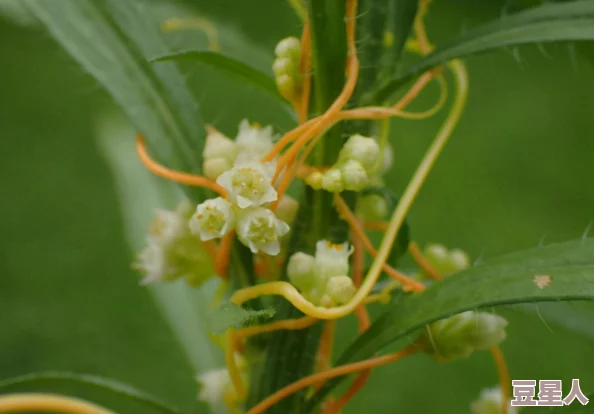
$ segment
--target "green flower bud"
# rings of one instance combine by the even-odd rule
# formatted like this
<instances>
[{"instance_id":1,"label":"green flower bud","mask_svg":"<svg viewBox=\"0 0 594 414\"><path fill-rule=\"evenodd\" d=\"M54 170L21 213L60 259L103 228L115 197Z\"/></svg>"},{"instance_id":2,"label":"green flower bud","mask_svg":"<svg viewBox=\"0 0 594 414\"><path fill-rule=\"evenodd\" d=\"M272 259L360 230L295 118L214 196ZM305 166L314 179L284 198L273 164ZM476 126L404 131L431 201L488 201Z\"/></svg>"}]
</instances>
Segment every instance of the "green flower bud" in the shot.
<instances>
[{"instance_id":1,"label":"green flower bud","mask_svg":"<svg viewBox=\"0 0 594 414\"><path fill-rule=\"evenodd\" d=\"M339 304L343 304L348 302L352 298L356 291L356 289L351 278L347 276L343 275L344 276L337 276L331 277L328 282L326 290L328 295L336 302Z\"/></svg>"},{"instance_id":2,"label":"green flower bud","mask_svg":"<svg viewBox=\"0 0 594 414\"><path fill-rule=\"evenodd\" d=\"M293 61L297 61L297 62L301 60L301 43L299 39L295 37L288 37L281 40L277 45L275 49L275 56L283 58L288 58Z\"/></svg>"},{"instance_id":3,"label":"green flower bud","mask_svg":"<svg viewBox=\"0 0 594 414\"><path fill-rule=\"evenodd\" d=\"M426 248L424 253L425 257L435 269L439 273L444 276L447 276L458 272L470 266L470 261L468 255L463 251L459 249L456 249L449 251L441 244L429 244Z\"/></svg>"},{"instance_id":4,"label":"green flower bud","mask_svg":"<svg viewBox=\"0 0 594 414\"><path fill-rule=\"evenodd\" d=\"M288 100L292 100L295 95L296 89L296 85L294 77L287 75L276 76L276 84L279 91L282 96Z\"/></svg>"},{"instance_id":5,"label":"green flower bud","mask_svg":"<svg viewBox=\"0 0 594 414\"><path fill-rule=\"evenodd\" d=\"M290 196L285 194L281 198L279 202L275 211L277 217L290 225L294 221L299 208L299 203L295 199Z\"/></svg>"},{"instance_id":6,"label":"green flower bud","mask_svg":"<svg viewBox=\"0 0 594 414\"><path fill-rule=\"evenodd\" d=\"M324 176L324 174L318 171L315 171L310 174L306 178L305 182L315 190L319 190L322 189L322 184Z\"/></svg>"},{"instance_id":7,"label":"green flower bud","mask_svg":"<svg viewBox=\"0 0 594 414\"><path fill-rule=\"evenodd\" d=\"M508 323L504 318L490 313L482 312L467 311L433 323L427 327L427 331L421 335L419 342L424 351L436 359L443 361L449 361L467 357L476 350L484 350L497 345L505 339L506 335L505 328Z\"/></svg>"},{"instance_id":8,"label":"green flower bud","mask_svg":"<svg viewBox=\"0 0 594 414\"><path fill-rule=\"evenodd\" d=\"M315 278L313 273L313 269L315 260L313 256L301 252L297 252L290 257L287 266L287 275L291 283L301 291L303 292L311 290L315 283Z\"/></svg>"},{"instance_id":9,"label":"green flower bud","mask_svg":"<svg viewBox=\"0 0 594 414\"><path fill-rule=\"evenodd\" d=\"M359 161L366 171L372 171L378 160L380 150L379 146L374 138L366 137L359 135L352 135L344 145L339 154L339 161L344 162L351 159L354 160Z\"/></svg>"},{"instance_id":10,"label":"green flower bud","mask_svg":"<svg viewBox=\"0 0 594 414\"><path fill-rule=\"evenodd\" d=\"M344 190L344 186L342 178L342 174L340 170L335 168L328 169L323 175L322 182L322 188L330 192L340 192Z\"/></svg>"},{"instance_id":11,"label":"green flower bud","mask_svg":"<svg viewBox=\"0 0 594 414\"><path fill-rule=\"evenodd\" d=\"M216 130L213 129L208 132L203 152L203 157L205 160L213 158L225 158L232 164L237 154L237 148L235 142Z\"/></svg>"},{"instance_id":12,"label":"green flower bud","mask_svg":"<svg viewBox=\"0 0 594 414\"><path fill-rule=\"evenodd\" d=\"M209 158L204 160L203 167L203 172L206 177L212 180L216 180L219 176L225 172L230 170L233 166L232 162L231 162L226 158L220 157L215 158Z\"/></svg>"},{"instance_id":13,"label":"green flower bud","mask_svg":"<svg viewBox=\"0 0 594 414\"><path fill-rule=\"evenodd\" d=\"M385 219L388 214L388 205L385 199L381 196L377 194L371 194L360 197L357 203L357 215L363 219L363 221L380 221Z\"/></svg>"},{"instance_id":14,"label":"green flower bud","mask_svg":"<svg viewBox=\"0 0 594 414\"><path fill-rule=\"evenodd\" d=\"M368 184L368 176L366 171L363 167L360 162L351 159L345 162L341 167L342 177L344 188L349 191L360 191L364 189Z\"/></svg>"},{"instance_id":15,"label":"green flower bud","mask_svg":"<svg viewBox=\"0 0 594 414\"><path fill-rule=\"evenodd\" d=\"M284 75L287 75L292 78L298 73L297 63L289 58L284 57L282 58L278 58L274 61L272 69L275 76L277 78Z\"/></svg>"}]
</instances>

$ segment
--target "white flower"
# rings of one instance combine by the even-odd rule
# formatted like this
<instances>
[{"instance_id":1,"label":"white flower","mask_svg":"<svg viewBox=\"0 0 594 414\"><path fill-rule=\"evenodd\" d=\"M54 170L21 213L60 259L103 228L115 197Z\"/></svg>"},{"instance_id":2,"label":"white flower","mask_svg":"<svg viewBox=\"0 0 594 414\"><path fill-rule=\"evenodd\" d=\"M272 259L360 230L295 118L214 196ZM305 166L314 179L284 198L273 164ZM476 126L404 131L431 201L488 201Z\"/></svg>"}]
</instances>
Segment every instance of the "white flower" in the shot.
<instances>
[{"instance_id":1,"label":"white flower","mask_svg":"<svg viewBox=\"0 0 594 414\"><path fill-rule=\"evenodd\" d=\"M144 273L144 277L140 283L144 285L169 279L174 270L168 263L168 256L163 246L153 242L146 247L138 254L137 261L133 266Z\"/></svg>"},{"instance_id":2,"label":"white flower","mask_svg":"<svg viewBox=\"0 0 594 414\"><path fill-rule=\"evenodd\" d=\"M471 403L471 410L472 414L499 414L501 411L501 405L503 396L500 387L493 387L495 388L483 389L480 394L479 399ZM518 411L516 407L512 406L511 407L508 402L508 414L517 414Z\"/></svg>"},{"instance_id":3,"label":"white flower","mask_svg":"<svg viewBox=\"0 0 594 414\"><path fill-rule=\"evenodd\" d=\"M280 243L279 238L287 233L290 229L288 224L278 219L272 211L268 209L259 207L244 210L238 218L237 229L238 238L241 242L250 248L253 253L261 251L269 255L277 255L280 251Z\"/></svg>"},{"instance_id":4,"label":"white flower","mask_svg":"<svg viewBox=\"0 0 594 414\"><path fill-rule=\"evenodd\" d=\"M272 149L273 145L273 133L272 126L268 126L263 128L258 126L253 126L245 119L239 123L239 131L235 141L239 152L236 160L240 162L251 161L258 161Z\"/></svg>"},{"instance_id":5,"label":"white flower","mask_svg":"<svg viewBox=\"0 0 594 414\"><path fill-rule=\"evenodd\" d=\"M199 236L201 240L206 241L223 236L233 229L235 218L231 203L220 197L207 200L197 206L196 211L190 220L189 226L192 233Z\"/></svg>"},{"instance_id":6,"label":"white flower","mask_svg":"<svg viewBox=\"0 0 594 414\"><path fill-rule=\"evenodd\" d=\"M163 245L167 245L184 234L186 230L186 219L174 211L169 211L161 209L155 209L156 214L149 224L149 238L156 243Z\"/></svg>"},{"instance_id":7,"label":"white flower","mask_svg":"<svg viewBox=\"0 0 594 414\"><path fill-rule=\"evenodd\" d=\"M228 195L231 201L241 209L254 206L258 206L277 200L277 193L271 183L275 173L276 167L276 162L262 163L255 161L250 161L244 163L236 164L231 170L227 171L218 177L216 182L227 190Z\"/></svg>"},{"instance_id":8,"label":"white flower","mask_svg":"<svg viewBox=\"0 0 594 414\"><path fill-rule=\"evenodd\" d=\"M223 369L211 370L200 374L197 378L200 388L198 399L208 403L212 406L216 406L224 402L224 397L230 386L230 377L226 368Z\"/></svg>"},{"instance_id":9,"label":"white flower","mask_svg":"<svg viewBox=\"0 0 594 414\"><path fill-rule=\"evenodd\" d=\"M316 243L316 249L314 271L319 278L325 281L334 276L344 275L348 274L349 268L348 258L353 251L352 245L349 249L349 243L338 244L334 244L326 240L321 240Z\"/></svg>"}]
</instances>

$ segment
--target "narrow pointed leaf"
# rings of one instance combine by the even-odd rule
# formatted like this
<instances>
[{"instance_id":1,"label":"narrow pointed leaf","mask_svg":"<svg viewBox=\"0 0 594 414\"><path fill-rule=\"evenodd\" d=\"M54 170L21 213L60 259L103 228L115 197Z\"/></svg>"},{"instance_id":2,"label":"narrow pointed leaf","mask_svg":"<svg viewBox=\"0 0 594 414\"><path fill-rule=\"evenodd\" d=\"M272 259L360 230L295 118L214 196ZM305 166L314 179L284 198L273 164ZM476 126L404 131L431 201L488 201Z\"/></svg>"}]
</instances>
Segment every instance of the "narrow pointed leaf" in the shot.
<instances>
[{"instance_id":1,"label":"narrow pointed leaf","mask_svg":"<svg viewBox=\"0 0 594 414\"><path fill-rule=\"evenodd\" d=\"M246 84L250 85L275 98L286 105L288 103L279 93L274 79L270 76L238 60L220 53L205 51L187 50L168 54L152 59L156 62L172 61L181 59L195 61L201 64L208 66L225 73L234 78Z\"/></svg>"},{"instance_id":2,"label":"narrow pointed leaf","mask_svg":"<svg viewBox=\"0 0 594 414\"><path fill-rule=\"evenodd\" d=\"M369 329L354 342L338 359L337 366L369 358L388 345L418 330L429 323L465 311L508 304L581 300L594 300L594 237L582 240L556 244L511 254L485 263L461 272L433 285L420 294L406 296L391 305L389 309L376 320ZM335 386L340 382L340 378L330 382L310 399L310 405L315 405ZM535 276L551 276L551 281L547 286L541 287L534 281Z\"/></svg>"},{"instance_id":3,"label":"narrow pointed leaf","mask_svg":"<svg viewBox=\"0 0 594 414\"><path fill-rule=\"evenodd\" d=\"M136 402L160 412L168 414L179 414L179 411L168 404L149 394L134 387L115 380L94 375L65 372L41 372L7 379L0 381L0 390L7 389L11 389L40 383L45 385L59 383L73 383L84 386L103 390L119 396Z\"/></svg>"},{"instance_id":4,"label":"narrow pointed leaf","mask_svg":"<svg viewBox=\"0 0 594 414\"><path fill-rule=\"evenodd\" d=\"M51 33L83 68L93 75L112 96L144 136L158 159L170 167L191 172L200 172L204 127L197 102L190 94L185 79L172 62L151 65L145 57L166 53L167 49L159 31L159 26L149 21L143 14L143 8L147 5L137 0L124 1L116 0L24 0L31 10L47 27ZM199 199L199 192L191 190L190 195L195 199Z\"/></svg>"},{"instance_id":5,"label":"narrow pointed leaf","mask_svg":"<svg viewBox=\"0 0 594 414\"><path fill-rule=\"evenodd\" d=\"M566 3L556 3L546 4L523 11L474 28L454 39L437 47L435 51L411 66L397 72L375 95L375 100L381 101L386 99L411 77L426 71L452 59L464 57L504 47L533 43L557 42L562 41L594 40L594 2L589 0L579 0Z\"/></svg>"}]
</instances>

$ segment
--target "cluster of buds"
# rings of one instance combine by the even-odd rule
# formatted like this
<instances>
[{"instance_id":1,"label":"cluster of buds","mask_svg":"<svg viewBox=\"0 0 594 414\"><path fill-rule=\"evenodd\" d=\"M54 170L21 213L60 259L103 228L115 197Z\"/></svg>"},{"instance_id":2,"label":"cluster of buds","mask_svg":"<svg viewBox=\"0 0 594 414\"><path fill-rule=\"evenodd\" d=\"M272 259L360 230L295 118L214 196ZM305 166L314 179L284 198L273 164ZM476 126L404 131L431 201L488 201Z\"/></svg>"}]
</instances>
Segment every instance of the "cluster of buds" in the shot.
<instances>
[{"instance_id":1,"label":"cluster of buds","mask_svg":"<svg viewBox=\"0 0 594 414\"><path fill-rule=\"evenodd\" d=\"M470 266L470 260L467 253L460 249L455 249L449 250L441 244L430 244L425 248L424 255L425 258L440 275L445 276L451 275L467 268ZM417 279L424 280L430 278L423 271L416 276Z\"/></svg>"},{"instance_id":2,"label":"cluster of buds","mask_svg":"<svg viewBox=\"0 0 594 414\"><path fill-rule=\"evenodd\" d=\"M349 257L354 249L348 243L334 244L325 240L317 241L315 256L300 252L294 254L290 257L287 268L288 277L292 284L300 290L305 298L315 305L322 306L329 308L346 303L351 299L356 290L352 280L348 275L349 271Z\"/></svg>"},{"instance_id":3,"label":"cluster of buds","mask_svg":"<svg viewBox=\"0 0 594 414\"><path fill-rule=\"evenodd\" d=\"M301 53L302 53L300 41L295 37L288 37L281 40L277 45L275 49L276 58L272 67L277 87L282 96L291 102L299 95L302 83L302 79L300 71Z\"/></svg>"},{"instance_id":4,"label":"cluster of buds","mask_svg":"<svg viewBox=\"0 0 594 414\"><path fill-rule=\"evenodd\" d=\"M261 163L260 159L269 152L273 145L272 127L262 128L250 125L245 119L240 124L238 137L233 141L215 130L209 131L204 152L204 170L207 177L214 179L226 192L226 196L207 200L197 206L196 211L190 220L190 228L193 234L197 235L204 241L222 237L235 230L240 241L251 249L254 254L260 251L270 255L277 255L280 251L280 238L289 232L289 225L283 219L293 220L297 209L297 203L288 196L284 196L279 203L279 211L281 218L267 207L278 199L278 195L272 184L276 170L276 161Z\"/></svg>"},{"instance_id":5,"label":"cluster of buds","mask_svg":"<svg viewBox=\"0 0 594 414\"><path fill-rule=\"evenodd\" d=\"M485 350L497 345L505 339L506 335L505 328L508 323L503 317L494 314L483 312L467 311L430 324L418 340L419 345L429 355L440 361L449 361L467 357L477 350Z\"/></svg>"},{"instance_id":6,"label":"cluster of buds","mask_svg":"<svg viewBox=\"0 0 594 414\"><path fill-rule=\"evenodd\" d=\"M374 138L366 137L359 135L353 135L346 141L339 154L337 162L330 168L324 172L316 171L312 173L307 177L306 181L313 189L321 189L332 192L353 191L360 191L367 187L370 183L370 176L376 167L380 153L380 147Z\"/></svg>"},{"instance_id":7,"label":"cluster of buds","mask_svg":"<svg viewBox=\"0 0 594 414\"><path fill-rule=\"evenodd\" d=\"M503 394L500 387L491 388L482 390L478 399L471 403L471 414L497 414L501 413L501 408L503 400ZM518 410L516 406L509 406L508 402L507 414L517 414Z\"/></svg>"},{"instance_id":8,"label":"cluster of buds","mask_svg":"<svg viewBox=\"0 0 594 414\"><path fill-rule=\"evenodd\" d=\"M161 281L171 281L184 277L187 283L193 286L199 286L215 275L212 260L199 239L192 235L188 227L188 221L192 213L192 205L187 201L183 201L175 211L156 210L156 214L150 224L147 240L147 247L139 254L134 267L144 273L144 277L141 283L146 284Z\"/></svg>"}]
</instances>

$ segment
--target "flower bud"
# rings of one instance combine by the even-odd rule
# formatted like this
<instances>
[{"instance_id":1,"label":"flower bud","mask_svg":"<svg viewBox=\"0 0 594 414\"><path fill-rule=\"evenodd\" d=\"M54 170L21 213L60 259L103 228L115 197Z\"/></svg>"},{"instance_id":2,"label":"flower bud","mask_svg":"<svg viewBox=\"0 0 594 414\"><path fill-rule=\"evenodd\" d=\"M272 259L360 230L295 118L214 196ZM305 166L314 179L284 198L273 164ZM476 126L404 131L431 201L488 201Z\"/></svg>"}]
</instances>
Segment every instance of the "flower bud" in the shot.
<instances>
[{"instance_id":1,"label":"flower bud","mask_svg":"<svg viewBox=\"0 0 594 414\"><path fill-rule=\"evenodd\" d=\"M330 192L340 192L344 190L344 186L342 178L342 174L340 170L335 168L331 168L324 173L322 178L322 182L321 184L323 189Z\"/></svg>"},{"instance_id":2,"label":"flower bud","mask_svg":"<svg viewBox=\"0 0 594 414\"><path fill-rule=\"evenodd\" d=\"M288 100L292 100L294 98L296 91L296 86L294 77L289 75L285 74L276 77L275 79L278 90L282 96Z\"/></svg>"},{"instance_id":3,"label":"flower bud","mask_svg":"<svg viewBox=\"0 0 594 414\"><path fill-rule=\"evenodd\" d=\"M340 304L344 304L348 302L352 298L356 291L356 289L351 278L345 275L340 276L335 276L330 278L327 285L326 292L336 303Z\"/></svg>"},{"instance_id":4,"label":"flower bud","mask_svg":"<svg viewBox=\"0 0 594 414\"><path fill-rule=\"evenodd\" d=\"M216 180L220 175L229 170L234 166L227 158L220 157L215 158L209 158L204 160L203 167L203 172L206 177L212 180Z\"/></svg>"},{"instance_id":5,"label":"flower bud","mask_svg":"<svg viewBox=\"0 0 594 414\"><path fill-rule=\"evenodd\" d=\"M384 220L388 213L388 205L385 199L381 196L377 194L369 194L364 196L360 197L357 203L357 215L363 219L363 221L379 221Z\"/></svg>"},{"instance_id":6,"label":"flower bud","mask_svg":"<svg viewBox=\"0 0 594 414\"><path fill-rule=\"evenodd\" d=\"M336 306L336 304L334 300L327 294L325 294L320 298L319 303L319 305L326 308L331 308Z\"/></svg>"},{"instance_id":7,"label":"flower bud","mask_svg":"<svg viewBox=\"0 0 594 414\"><path fill-rule=\"evenodd\" d=\"M276 208L275 213L278 218L286 223L290 224L294 221L299 208L299 203L295 199L290 196L285 194L281 198Z\"/></svg>"},{"instance_id":8,"label":"flower bud","mask_svg":"<svg viewBox=\"0 0 594 414\"><path fill-rule=\"evenodd\" d=\"M236 164L231 170L227 171L218 177L216 182L227 190L229 199L241 209L257 206L277 200L277 192L272 186L271 182L275 173L276 166L276 162L263 163L252 161L250 162Z\"/></svg>"},{"instance_id":9,"label":"flower bud","mask_svg":"<svg viewBox=\"0 0 594 414\"><path fill-rule=\"evenodd\" d=\"M500 414L503 400L503 394L500 387L495 387L488 389L483 389L480 394L479 399L471 403L471 414ZM518 411L516 407L508 405L508 414L517 414Z\"/></svg>"},{"instance_id":10,"label":"flower bud","mask_svg":"<svg viewBox=\"0 0 594 414\"><path fill-rule=\"evenodd\" d=\"M224 236L233 229L235 222L235 217L230 203L224 199L220 197L214 199L210 199L198 205L195 213L190 220L189 226L192 233L199 236L201 240L205 241Z\"/></svg>"},{"instance_id":11,"label":"flower bud","mask_svg":"<svg viewBox=\"0 0 594 414\"><path fill-rule=\"evenodd\" d=\"M290 257L287 266L287 275L291 283L302 292L310 290L314 284L314 278L313 271L315 258L313 256L301 252L297 252Z\"/></svg>"},{"instance_id":12,"label":"flower bud","mask_svg":"<svg viewBox=\"0 0 594 414\"><path fill-rule=\"evenodd\" d=\"M296 73L298 73L296 65L297 62L294 61L289 58L283 57L285 58L278 58L274 61L272 69L275 76L277 78L284 75L288 75L290 77L294 77Z\"/></svg>"},{"instance_id":13,"label":"flower bud","mask_svg":"<svg viewBox=\"0 0 594 414\"><path fill-rule=\"evenodd\" d=\"M338 244L334 244L326 240L321 240L316 243L316 249L314 271L316 275L323 283L325 290L327 280L334 276L338 276L348 274L349 268L349 257L353 251L352 245L349 249L349 243Z\"/></svg>"},{"instance_id":14,"label":"flower bud","mask_svg":"<svg viewBox=\"0 0 594 414\"><path fill-rule=\"evenodd\" d=\"M359 161L366 171L371 171L375 166L379 156L380 150L378 145L374 138L366 137L359 135L352 135L346 142L340 152L339 156L339 160L343 162L350 159Z\"/></svg>"},{"instance_id":15,"label":"flower bud","mask_svg":"<svg viewBox=\"0 0 594 414\"><path fill-rule=\"evenodd\" d=\"M272 211L268 209L259 207L253 207L241 211L237 224L237 234L239 239L244 245L248 246L253 253L257 253L261 251L269 255L278 255L280 252L280 243L279 238L287 233L290 229L288 224L278 219Z\"/></svg>"},{"instance_id":16,"label":"flower bud","mask_svg":"<svg viewBox=\"0 0 594 414\"><path fill-rule=\"evenodd\" d=\"M456 249L449 251L441 244L429 244L425 250L425 256L438 273L442 275L447 276L458 272L470 266L470 261L468 255L463 251L459 249Z\"/></svg>"},{"instance_id":17,"label":"flower bud","mask_svg":"<svg viewBox=\"0 0 594 414\"><path fill-rule=\"evenodd\" d=\"M236 137L235 141L238 151L237 162L258 161L272 149L273 145L273 131L272 126L262 127L250 124L247 119L243 119L240 123L237 137Z\"/></svg>"},{"instance_id":18,"label":"flower bud","mask_svg":"<svg viewBox=\"0 0 594 414\"><path fill-rule=\"evenodd\" d=\"M441 361L448 361L468 357L473 351L487 349L497 345L505 339L506 335L505 328L508 323L504 318L490 313L482 312L467 311L430 324L425 333L420 336L419 343L426 353Z\"/></svg>"},{"instance_id":19,"label":"flower bud","mask_svg":"<svg viewBox=\"0 0 594 414\"><path fill-rule=\"evenodd\" d=\"M318 171L314 171L308 175L305 181L305 182L315 190L319 190L322 189L322 185L324 176L324 174Z\"/></svg>"},{"instance_id":20,"label":"flower bud","mask_svg":"<svg viewBox=\"0 0 594 414\"><path fill-rule=\"evenodd\" d=\"M218 131L210 129L207 135L205 145L203 151L203 158L206 160L213 158L224 158L228 160L232 163L237 153L236 143Z\"/></svg>"},{"instance_id":21,"label":"flower bud","mask_svg":"<svg viewBox=\"0 0 594 414\"><path fill-rule=\"evenodd\" d=\"M363 167L360 162L351 159L345 162L341 167L342 177L344 188L349 191L360 191L364 189L368 184L368 177L367 173Z\"/></svg>"},{"instance_id":22,"label":"flower bud","mask_svg":"<svg viewBox=\"0 0 594 414\"><path fill-rule=\"evenodd\" d=\"M277 45L275 49L275 53L277 57L285 58L289 58L293 61L300 61L301 57L301 43L299 39L295 37L288 37L281 40Z\"/></svg>"}]
</instances>

